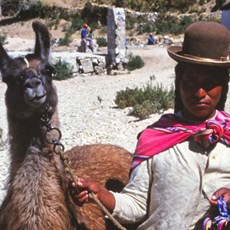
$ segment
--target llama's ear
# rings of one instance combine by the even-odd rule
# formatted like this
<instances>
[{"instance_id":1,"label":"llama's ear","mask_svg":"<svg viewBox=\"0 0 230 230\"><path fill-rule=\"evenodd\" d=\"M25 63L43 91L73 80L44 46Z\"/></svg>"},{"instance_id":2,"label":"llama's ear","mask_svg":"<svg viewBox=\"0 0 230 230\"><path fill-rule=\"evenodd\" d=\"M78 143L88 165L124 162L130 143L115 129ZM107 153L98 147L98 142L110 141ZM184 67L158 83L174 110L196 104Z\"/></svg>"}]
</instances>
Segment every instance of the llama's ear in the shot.
<instances>
[{"instance_id":1,"label":"llama's ear","mask_svg":"<svg viewBox=\"0 0 230 230\"><path fill-rule=\"evenodd\" d=\"M50 35L48 30L46 26L43 24L37 21L36 21L32 23L33 29L36 35L36 39L34 52L35 56L37 56L41 58L43 60L47 60L49 59L50 51Z\"/></svg>"},{"instance_id":2,"label":"llama's ear","mask_svg":"<svg viewBox=\"0 0 230 230\"><path fill-rule=\"evenodd\" d=\"M7 67L8 61L9 63L10 58L7 53L3 47L1 43L0 44L0 70L1 72L5 70Z\"/></svg>"}]
</instances>

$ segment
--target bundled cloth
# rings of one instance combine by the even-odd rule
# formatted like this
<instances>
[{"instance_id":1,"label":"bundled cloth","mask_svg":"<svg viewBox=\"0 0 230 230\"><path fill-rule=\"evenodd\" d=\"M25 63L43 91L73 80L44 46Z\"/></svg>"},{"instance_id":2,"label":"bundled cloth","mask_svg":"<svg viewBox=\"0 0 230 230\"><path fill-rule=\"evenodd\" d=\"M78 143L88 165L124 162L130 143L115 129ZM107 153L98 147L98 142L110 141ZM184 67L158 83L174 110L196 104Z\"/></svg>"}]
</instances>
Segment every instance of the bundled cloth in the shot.
<instances>
[{"instance_id":1,"label":"bundled cloth","mask_svg":"<svg viewBox=\"0 0 230 230\"><path fill-rule=\"evenodd\" d=\"M150 126L149 126L141 132L138 138L138 142L136 148L131 167L131 171L132 170L143 161L175 145L184 141L193 136L195 141L202 145L204 148L208 148L209 146L214 144L219 141L228 146L230 146L230 116L223 111L217 111L217 112L214 118L198 124L190 124L183 119L177 114L168 114L164 115L156 122Z\"/></svg>"}]
</instances>

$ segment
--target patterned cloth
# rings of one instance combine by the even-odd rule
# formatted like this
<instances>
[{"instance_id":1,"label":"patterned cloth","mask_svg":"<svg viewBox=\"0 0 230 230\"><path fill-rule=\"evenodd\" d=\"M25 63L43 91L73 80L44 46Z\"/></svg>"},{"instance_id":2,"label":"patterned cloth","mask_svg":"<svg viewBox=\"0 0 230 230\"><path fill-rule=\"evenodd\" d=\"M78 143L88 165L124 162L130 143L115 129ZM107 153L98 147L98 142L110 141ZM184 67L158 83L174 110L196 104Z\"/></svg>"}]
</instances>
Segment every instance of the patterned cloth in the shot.
<instances>
[{"instance_id":1,"label":"patterned cloth","mask_svg":"<svg viewBox=\"0 0 230 230\"><path fill-rule=\"evenodd\" d=\"M176 114L168 114L164 115L156 122L150 126L149 126L140 134L131 166L131 171L144 160L148 159L153 156L171 147L176 144L180 143L193 136L195 140L206 148L215 143L219 141L223 143L228 146L230 146L230 116L223 111L218 111L215 117L199 124L190 124L184 120Z\"/></svg>"}]
</instances>

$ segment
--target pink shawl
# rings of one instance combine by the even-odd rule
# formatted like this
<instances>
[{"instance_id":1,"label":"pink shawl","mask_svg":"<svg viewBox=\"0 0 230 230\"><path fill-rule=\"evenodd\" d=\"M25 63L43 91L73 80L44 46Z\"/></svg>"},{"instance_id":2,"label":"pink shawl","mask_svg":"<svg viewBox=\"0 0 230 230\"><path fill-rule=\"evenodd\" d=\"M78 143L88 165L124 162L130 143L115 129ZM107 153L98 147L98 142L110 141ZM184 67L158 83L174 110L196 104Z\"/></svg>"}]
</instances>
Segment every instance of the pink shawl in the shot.
<instances>
[{"instance_id":1,"label":"pink shawl","mask_svg":"<svg viewBox=\"0 0 230 230\"><path fill-rule=\"evenodd\" d=\"M215 117L202 123L198 124L191 124L187 123L174 114L168 114L164 115L156 122L150 126L143 130L139 137L131 167L131 170L141 163L143 161L173 146L184 141L193 135L195 140L196 141L204 146L204 148L208 148L210 145L215 143L219 141L223 143L228 146L230 146L230 116L223 111L218 111Z\"/></svg>"}]
</instances>

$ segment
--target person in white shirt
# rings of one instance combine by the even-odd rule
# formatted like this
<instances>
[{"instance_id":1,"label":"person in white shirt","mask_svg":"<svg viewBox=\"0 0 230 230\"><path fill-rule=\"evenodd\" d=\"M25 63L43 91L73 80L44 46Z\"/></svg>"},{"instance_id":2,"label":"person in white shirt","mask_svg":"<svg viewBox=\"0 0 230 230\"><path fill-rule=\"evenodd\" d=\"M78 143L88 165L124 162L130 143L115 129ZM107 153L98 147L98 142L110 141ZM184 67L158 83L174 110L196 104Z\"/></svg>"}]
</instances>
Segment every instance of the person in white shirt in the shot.
<instances>
[{"instance_id":1,"label":"person in white shirt","mask_svg":"<svg viewBox=\"0 0 230 230\"><path fill-rule=\"evenodd\" d=\"M92 181L80 178L77 185L81 189L81 193L73 192L74 196L82 205L89 200L88 192L93 192L118 221L125 224L130 223L141 222L137 230L174 230L201 229L207 216L212 220L218 212L217 202L222 197L228 208L230 208L230 117L224 110L228 89L230 60L229 59L230 33L224 26L216 22L207 22L201 21L192 24L185 30L183 46L168 46L168 55L177 62L175 69L176 76L175 83L175 113L164 115L156 122L144 129L138 136L138 140L132 163L129 182L120 193L112 192ZM75 186L71 185L70 190L75 191Z\"/></svg>"}]
</instances>

